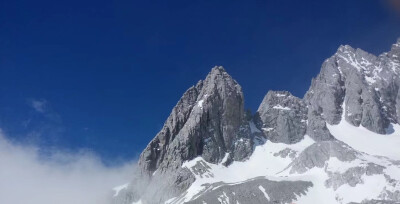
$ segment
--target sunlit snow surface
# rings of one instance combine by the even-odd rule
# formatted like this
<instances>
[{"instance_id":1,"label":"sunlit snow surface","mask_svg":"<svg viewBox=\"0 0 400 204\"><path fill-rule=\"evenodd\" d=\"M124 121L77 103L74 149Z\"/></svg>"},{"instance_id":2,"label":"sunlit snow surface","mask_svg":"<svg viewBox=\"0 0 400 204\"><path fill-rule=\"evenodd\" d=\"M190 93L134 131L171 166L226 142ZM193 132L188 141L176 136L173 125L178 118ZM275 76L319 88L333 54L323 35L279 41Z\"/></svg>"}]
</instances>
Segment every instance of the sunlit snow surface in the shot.
<instances>
[{"instance_id":1,"label":"sunlit snow surface","mask_svg":"<svg viewBox=\"0 0 400 204\"><path fill-rule=\"evenodd\" d=\"M373 155L385 156L395 160L400 160L400 125L396 124L392 124L390 130L391 128L392 133L384 135L372 132L365 128L360 125L360 127L356 127L350 124L343 119L338 125L331 125L327 124L327 126L332 135L339 140L340 140L357 150L363 152Z\"/></svg>"}]
</instances>

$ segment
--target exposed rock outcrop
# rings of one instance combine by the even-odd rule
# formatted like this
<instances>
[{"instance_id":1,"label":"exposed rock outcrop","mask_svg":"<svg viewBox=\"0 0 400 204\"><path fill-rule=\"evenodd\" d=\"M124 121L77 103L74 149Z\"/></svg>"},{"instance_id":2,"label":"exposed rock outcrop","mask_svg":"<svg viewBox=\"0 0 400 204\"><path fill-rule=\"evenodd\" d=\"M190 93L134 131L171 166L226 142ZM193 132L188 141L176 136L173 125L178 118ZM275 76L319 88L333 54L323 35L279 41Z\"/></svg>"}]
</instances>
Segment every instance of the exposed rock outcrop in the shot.
<instances>
[{"instance_id":1,"label":"exposed rock outcrop","mask_svg":"<svg viewBox=\"0 0 400 204\"><path fill-rule=\"evenodd\" d=\"M356 126L361 125L374 132L384 134L390 122L395 123L399 123L398 108L399 77L400 67L398 53L400 43L398 41L392 48L390 52L384 53L377 57L360 49L355 49L349 46L340 46L336 53L324 62L320 73L317 78L313 79L311 87L305 96L305 100L309 109L308 117L309 121L316 121L323 119L331 125L339 123L341 119L343 103L347 105L344 114L346 121ZM314 129L321 129L315 128L312 122L310 122L307 133L315 138L319 137L320 133L314 134ZM328 132L324 131L324 138L328 137Z\"/></svg>"},{"instance_id":2,"label":"exposed rock outcrop","mask_svg":"<svg viewBox=\"0 0 400 204\"><path fill-rule=\"evenodd\" d=\"M255 118L257 126L262 130L266 137L270 140L274 142L279 142L288 144L292 144L297 142L301 140L306 133L307 123L307 108L302 100L285 91L269 91L263 100L257 111Z\"/></svg>"},{"instance_id":3,"label":"exposed rock outcrop","mask_svg":"<svg viewBox=\"0 0 400 204\"><path fill-rule=\"evenodd\" d=\"M323 168L328 160L333 157L337 158L338 160L348 162L352 161L356 159L359 153L344 143L336 140L330 141L324 141L315 143L307 148L294 160L290 166L290 173L303 173L310 169L315 168L313 167Z\"/></svg>"}]
</instances>

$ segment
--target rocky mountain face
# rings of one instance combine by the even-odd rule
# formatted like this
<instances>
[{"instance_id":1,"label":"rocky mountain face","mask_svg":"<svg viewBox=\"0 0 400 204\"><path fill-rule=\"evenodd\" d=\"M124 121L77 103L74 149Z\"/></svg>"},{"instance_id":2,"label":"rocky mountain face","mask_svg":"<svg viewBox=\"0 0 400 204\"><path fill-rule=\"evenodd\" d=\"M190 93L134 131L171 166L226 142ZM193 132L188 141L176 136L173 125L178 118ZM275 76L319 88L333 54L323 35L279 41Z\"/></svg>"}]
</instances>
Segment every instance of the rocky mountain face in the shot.
<instances>
[{"instance_id":1,"label":"rocky mountain face","mask_svg":"<svg viewBox=\"0 0 400 204\"><path fill-rule=\"evenodd\" d=\"M322 66L321 73L313 80L309 91L306 93L305 100L309 108L309 114L313 112L321 116L328 124L337 124L340 122L342 113L342 104L346 104L345 115L346 122L347 121L355 126L362 126L374 132L384 134L386 129L390 123L398 123L400 119L396 107L399 103L398 99L399 83L399 47L400 41L392 46L391 52L381 54L377 57L360 49L355 49L347 45L339 47L337 53L325 61Z\"/></svg>"},{"instance_id":2,"label":"rocky mountain face","mask_svg":"<svg viewBox=\"0 0 400 204\"><path fill-rule=\"evenodd\" d=\"M303 139L307 129L307 107L303 101L303 100L294 96L288 92L284 91L269 91L263 100L257 112L255 119L258 128L261 129L265 137L274 142L280 142L288 144L296 143Z\"/></svg>"},{"instance_id":3,"label":"rocky mountain face","mask_svg":"<svg viewBox=\"0 0 400 204\"><path fill-rule=\"evenodd\" d=\"M145 185L141 185L137 195L148 200L148 203L159 203L165 200L168 196L177 195L190 186L194 181L194 177L186 168L182 168L182 163L200 156L208 162L215 163L223 162L227 164L235 160L242 160L250 156L253 146L253 142L251 138L250 129L244 109L244 102L242 90L239 84L221 67L214 67L204 81L199 81L196 86L189 88L184 94L172 111L162 129L150 143L142 153L139 160L140 173L137 175L139 180L146 180Z\"/></svg>"},{"instance_id":4,"label":"rocky mountain face","mask_svg":"<svg viewBox=\"0 0 400 204\"><path fill-rule=\"evenodd\" d=\"M286 91L268 91L256 113L252 115L244 110L244 100L241 86L221 67L214 67L205 79L186 91L173 109L162 129L141 154L134 180L123 188L119 188L114 197L114 204L192 203L315 203L319 198L322 203L387 203L400 202L400 148L393 148L377 156L370 141L400 145L400 77L400 38L387 53L375 56L360 49L355 49L347 45L341 46L333 56L324 61L320 72L303 98L296 97ZM362 195L349 194L348 192L358 192L362 189L367 193ZM366 137L363 141L353 142L353 138Z\"/></svg>"}]
</instances>

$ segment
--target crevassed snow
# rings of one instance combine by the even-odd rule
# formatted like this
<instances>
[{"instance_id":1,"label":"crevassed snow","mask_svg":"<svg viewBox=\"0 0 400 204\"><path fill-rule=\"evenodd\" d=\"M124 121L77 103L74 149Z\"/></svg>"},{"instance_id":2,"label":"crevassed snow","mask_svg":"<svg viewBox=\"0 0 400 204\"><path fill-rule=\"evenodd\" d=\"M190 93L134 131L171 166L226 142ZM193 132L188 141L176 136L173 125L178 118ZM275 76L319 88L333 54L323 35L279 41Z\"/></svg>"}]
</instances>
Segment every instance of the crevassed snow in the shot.
<instances>
[{"instance_id":1,"label":"crevassed snow","mask_svg":"<svg viewBox=\"0 0 400 204\"><path fill-rule=\"evenodd\" d=\"M266 191L264 187L260 185L259 188L260 190L264 195L269 202L270 198Z\"/></svg>"},{"instance_id":2,"label":"crevassed snow","mask_svg":"<svg viewBox=\"0 0 400 204\"><path fill-rule=\"evenodd\" d=\"M122 190L127 188L129 184L130 183L126 183L126 184L119 186L113 188L114 192L115 190L114 197L118 196L119 192Z\"/></svg>"},{"instance_id":3,"label":"crevassed snow","mask_svg":"<svg viewBox=\"0 0 400 204\"><path fill-rule=\"evenodd\" d=\"M277 105L272 108L274 109L287 110L292 110L288 107L284 107L280 105Z\"/></svg>"}]
</instances>

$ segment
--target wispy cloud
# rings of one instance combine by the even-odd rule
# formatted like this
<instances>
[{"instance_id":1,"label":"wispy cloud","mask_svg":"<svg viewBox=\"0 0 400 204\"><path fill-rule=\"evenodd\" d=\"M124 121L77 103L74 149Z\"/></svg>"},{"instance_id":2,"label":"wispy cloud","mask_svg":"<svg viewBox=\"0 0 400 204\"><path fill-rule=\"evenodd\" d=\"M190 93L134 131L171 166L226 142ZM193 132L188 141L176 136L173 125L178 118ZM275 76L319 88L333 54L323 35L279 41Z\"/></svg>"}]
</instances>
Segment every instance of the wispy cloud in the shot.
<instances>
[{"instance_id":1,"label":"wispy cloud","mask_svg":"<svg viewBox=\"0 0 400 204\"><path fill-rule=\"evenodd\" d=\"M115 186L125 183L130 180L130 177L133 173L133 162L117 167L107 167L101 163L99 159L92 153L86 151L82 151L78 153L71 153L58 151L51 153L49 157L44 158L40 156L38 148L34 146L15 144L7 140L3 132L0 129L0 203L13 203L17 204L21 203L38 204L108 204L109 199L113 193L111 189Z\"/></svg>"},{"instance_id":2,"label":"wispy cloud","mask_svg":"<svg viewBox=\"0 0 400 204\"><path fill-rule=\"evenodd\" d=\"M40 113L44 113L46 111L47 101L43 99L31 99L30 102L30 104L34 110Z\"/></svg>"},{"instance_id":3,"label":"wispy cloud","mask_svg":"<svg viewBox=\"0 0 400 204\"><path fill-rule=\"evenodd\" d=\"M27 132L25 136L28 141L32 142L36 141L36 143L42 142L46 142L57 143L62 137L64 133L66 128L64 126L62 118L51 106L51 104L48 100L41 98L42 99L32 98L26 99L28 106L33 110L27 113L27 118L22 121L21 124L22 128Z\"/></svg>"}]
</instances>

